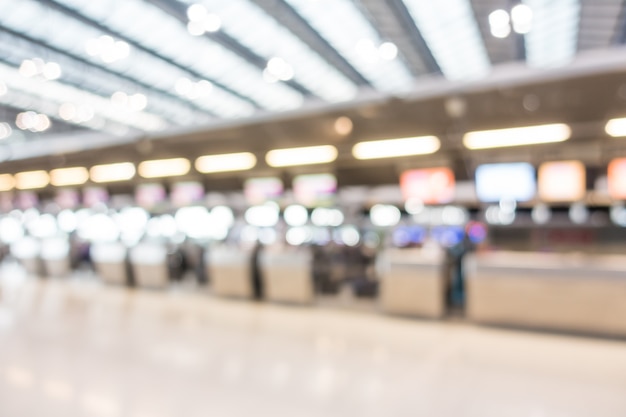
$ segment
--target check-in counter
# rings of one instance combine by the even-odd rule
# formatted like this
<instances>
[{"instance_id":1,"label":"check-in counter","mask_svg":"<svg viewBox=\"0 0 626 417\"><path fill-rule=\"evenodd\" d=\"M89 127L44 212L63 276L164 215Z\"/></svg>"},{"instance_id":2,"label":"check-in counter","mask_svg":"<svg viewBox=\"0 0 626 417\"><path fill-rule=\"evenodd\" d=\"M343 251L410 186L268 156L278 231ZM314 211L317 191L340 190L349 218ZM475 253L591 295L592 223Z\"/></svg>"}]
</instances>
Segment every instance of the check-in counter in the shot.
<instances>
[{"instance_id":1,"label":"check-in counter","mask_svg":"<svg viewBox=\"0 0 626 417\"><path fill-rule=\"evenodd\" d=\"M311 249L307 247L301 247L277 245L264 248L260 253L259 262L265 295L269 301L297 304L310 304L315 300L313 276L312 271L313 254Z\"/></svg>"},{"instance_id":2,"label":"check-in counter","mask_svg":"<svg viewBox=\"0 0 626 417\"><path fill-rule=\"evenodd\" d=\"M205 258L206 269L212 293L219 296L241 298L252 298L254 294L252 271L252 250L235 246L224 246L212 246L205 252Z\"/></svg>"},{"instance_id":3,"label":"check-in counter","mask_svg":"<svg viewBox=\"0 0 626 417\"><path fill-rule=\"evenodd\" d=\"M97 274L100 279L107 284L124 285L128 284L128 273L126 263L127 249L122 243L116 242L98 242L92 244L90 248L90 256Z\"/></svg>"},{"instance_id":4,"label":"check-in counter","mask_svg":"<svg viewBox=\"0 0 626 417\"><path fill-rule=\"evenodd\" d=\"M467 296L467 314L470 319L477 322L619 336L626 336L626 256L571 254L559 254L508 252L472 254L466 261L465 269Z\"/></svg>"},{"instance_id":5,"label":"check-in counter","mask_svg":"<svg viewBox=\"0 0 626 417\"><path fill-rule=\"evenodd\" d=\"M164 288L168 286L169 282L169 274L167 262L167 251L165 247L158 243L145 242L139 244L131 249L129 256L135 282L138 287L151 288Z\"/></svg>"},{"instance_id":6,"label":"check-in counter","mask_svg":"<svg viewBox=\"0 0 626 417\"><path fill-rule=\"evenodd\" d=\"M10 251L12 256L17 259L24 268L28 274L39 276L42 272L42 265L40 255L41 249L41 245L40 241L30 236L27 236L11 244Z\"/></svg>"},{"instance_id":7,"label":"check-in counter","mask_svg":"<svg viewBox=\"0 0 626 417\"><path fill-rule=\"evenodd\" d=\"M45 239L41 243L41 251L40 255L46 276L59 277L69 276L71 272L70 253L70 245L67 238L58 237Z\"/></svg>"},{"instance_id":8,"label":"check-in counter","mask_svg":"<svg viewBox=\"0 0 626 417\"><path fill-rule=\"evenodd\" d=\"M376 268L380 283L380 305L382 310L387 313L418 317L439 318L445 314L446 308L445 297L446 287L445 264L445 252L434 248L433 249L409 248L405 249L391 248L381 252L376 259Z\"/></svg>"}]
</instances>

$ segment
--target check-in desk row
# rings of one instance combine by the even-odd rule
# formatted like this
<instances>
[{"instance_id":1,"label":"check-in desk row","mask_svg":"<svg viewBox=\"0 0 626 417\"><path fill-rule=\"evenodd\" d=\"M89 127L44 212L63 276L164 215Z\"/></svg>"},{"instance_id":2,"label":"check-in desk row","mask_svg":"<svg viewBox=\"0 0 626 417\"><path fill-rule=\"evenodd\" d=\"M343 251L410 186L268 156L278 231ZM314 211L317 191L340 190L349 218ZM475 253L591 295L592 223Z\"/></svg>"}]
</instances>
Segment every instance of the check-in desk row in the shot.
<instances>
[{"instance_id":1,"label":"check-in desk row","mask_svg":"<svg viewBox=\"0 0 626 417\"><path fill-rule=\"evenodd\" d=\"M467 282L467 315L470 320L485 323L528 327L572 332L593 333L617 336L626 336L626 256L604 255L505 252L474 254L465 262L465 274Z\"/></svg>"},{"instance_id":2,"label":"check-in desk row","mask_svg":"<svg viewBox=\"0 0 626 417\"><path fill-rule=\"evenodd\" d=\"M224 246L212 248L207 253L207 270L213 294L220 296L243 298L252 298L257 290L263 298L270 301L303 304L308 304L314 302L315 294L311 271L312 261L312 253L309 248L284 246L260 248L252 248L245 250L235 247ZM255 292L255 285L258 287Z\"/></svg>"}]
</instances>

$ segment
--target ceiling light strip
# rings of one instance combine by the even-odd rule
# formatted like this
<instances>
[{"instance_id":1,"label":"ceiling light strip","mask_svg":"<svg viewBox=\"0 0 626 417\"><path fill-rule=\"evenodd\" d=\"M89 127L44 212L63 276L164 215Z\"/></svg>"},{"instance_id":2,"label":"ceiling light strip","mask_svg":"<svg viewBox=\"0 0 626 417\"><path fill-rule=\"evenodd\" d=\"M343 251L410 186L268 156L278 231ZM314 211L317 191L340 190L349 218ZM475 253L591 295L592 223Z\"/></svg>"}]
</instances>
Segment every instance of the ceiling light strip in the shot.
<instances>
[{"instance_id":1,"label":"ceiling light strip","mask_svg":"<svg viewBox=\"0 0 626 417\"><path fill-rule=\"evenodd\" d=\"M475 131L466 133L463 138L463 143L466 148L474 150L496 148L521 146L539 144L564 142L569 139L571 135L571 129L567 124L558 123L554 124L541 125L482 131Z\"/></svg>"},{"instance_id":2,"label":"ceiling light strip","mask_svg":"<svg viewBox=\"0 0 626 417\"><path fill-rule=\"evenodd\" d=\"M353 146L352 152L354 157L361 160L398 157L403 157L407 156L431 154L440 149L440 140L435 136L424 136L422 137L415 137L383 140L360 142Z\"/></svg>"},{"instance_id":3,"label":"ceiling light strip","mask_svg":"<svg viewBox=\"0 0 626 417\"><path fill-rule=\"evenodd\" d=\"M293 148L277 149L269 151L266 155L266 163L272 167L280 167L304 165L328 163L332 162L337 158L338 152L334 146L330 145L317 146Z\"/></svg>"}]
</instances>

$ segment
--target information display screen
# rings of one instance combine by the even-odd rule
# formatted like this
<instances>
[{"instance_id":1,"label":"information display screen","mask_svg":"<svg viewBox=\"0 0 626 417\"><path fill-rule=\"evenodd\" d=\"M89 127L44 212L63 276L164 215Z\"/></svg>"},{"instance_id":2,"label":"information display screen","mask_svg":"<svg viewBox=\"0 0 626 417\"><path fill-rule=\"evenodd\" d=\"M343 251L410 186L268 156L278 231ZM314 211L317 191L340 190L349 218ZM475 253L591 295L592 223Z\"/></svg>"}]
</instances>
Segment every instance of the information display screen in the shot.
<instances>
[{"instance_id":1,"label":"information display screen","mask_svg":"<svg viewBox=\"0 0 626 417\"><path fill-rule=\"evenodd\" d=\"M498 202L504 200L527 201L533 199L536 193L536 188L535 169L530 163L499 163L497 164L486 164L478 166L476 170L475 177L476 192L479 200L483 202Z\"/></svg>"},{"instance_id":2,"label":"information display screen","mask_svg":"<svg viewBox=\"0 0 626 417\"><path fill-rule=\"evenodd\" d=\"M173 185L170 195L171 202L176 207L184 207L202 201L204 197L204 186L199 182L181 182Z\"/></svg>"},{"instance_id":3,"label":"information display screen","mask_svg":"<svg viewBox=\"0 0 626 417\"><path fill-rule=\"evenodd\" d=\"M454 198L455 192L455 180L453 171L445 167L439 168L409 170L402 173L400 179L400 187L404 200L417 199L426 204L443 204L451 202Z\"/></svg>"},{"instance_id":4,"label":"information display screen","mask_svg":"<svg viewBox=\"0 0 626 417\"><path fill-rule=\"evenodd\" d=\"M55 203L62 209L74 209L80 205L80 196L78 190L74 189L61 189L56 192L55 198Z\"/></svg>"},{"instance_id":5,"label":"information display screen","mask_svg":"<svg viewBox=\"0 0 626 417\"><path fill-rule=\"evenodd\" d=\"M626 158L619 158L611 161L608 167L608 189L609 193L612 198L621 200L626 199Z\"/></svg>"},{"instance_id":6,"label":"information display screen","mask_svg":"<svg viewBox=\"0 0 626 417\"><path fill-rule=\"evenodd\" d=\"M275 200L281 197L284 190L284 186L282 180L276 177L263 177L261 178L252 178L245 181L244 186L244 194L246 201L249 205L259 205L269 201Z\"/></svg>"},{"instance_id":7,"label":"information display screen","mask_svg":"<svg viewBox=\"0 0 626 417\"><path fill-rule=\"evenodd\" d=\"M141 184L136 188L135 193L135 199L137 204L141 207L146 209L150 209L165 201L166 197L166 192L164 186L160 184L155 183L151 184Z\"/></svg>"},{"instance_id":8,"label":"information display screen","mask_svg":"<svg viewBox=\"0 0 626 417\"><path fill-rule=\"evenodd\" d=\"M337 191L337 181L335 176L331 174L312 174L308 175L301 175L294 177L292 185L295 199L300 204L311 207L311 206L328 205L332 202Z\"/></svg>"},{"instance_id":9,"label":"information display screen","mask_svg":"<svg viewBox=\"0 0 626 417\"><path fill-rule=\"evenodd\" d=\"M83 192L83 203L85 207L93 207L98 204L106 204L109 200L109 194L105 187L86 187Z\"/></svg>"},{"instance_id":10,"label":"information display screen","mask_svg":"<svg viewBox=\"0 0 626 417\"><path fill-rule=\"evenodd\" d=\"M556 162L548 162L541 165L538 172L538 190L541 200L549 202L564 202L577 201L584 198L586 189L586 173L584 164L579 161L560 161Z\"/></svg>"}]
</instances>

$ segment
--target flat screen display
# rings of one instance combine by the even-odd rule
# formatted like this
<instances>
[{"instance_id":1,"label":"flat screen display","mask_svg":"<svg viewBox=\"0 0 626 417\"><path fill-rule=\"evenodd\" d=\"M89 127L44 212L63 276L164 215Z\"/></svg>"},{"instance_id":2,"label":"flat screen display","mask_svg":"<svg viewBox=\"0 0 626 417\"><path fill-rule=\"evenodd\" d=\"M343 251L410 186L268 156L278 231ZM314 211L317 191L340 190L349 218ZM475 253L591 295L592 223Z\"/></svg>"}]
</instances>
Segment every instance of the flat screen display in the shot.
<instances>
[{"instance_id":1,"label":"flat screen display","mask_svg":"<svg viewBox=\"0 0 626 417\"><path fill-rule=\"evenodd\" d=\"M136 188L135 193L135 198L136 202L139 206L144 208L149 209L153 208L160 203L164 202L166 198L166 193L165 189L163 185L154 183L155 184L141 184Z\"/></svg>"},{"instance_id":2,"label":"flat screen display","mask_svg":"<svg viewBox=\"0 0 626 417\"><path fill-rule=\"evenodd\" d=\"M106 188L102 187L86 187L83 192L83 203L85 207L93 207L98 204L106 204L109 200L109 194Z\"/></svg>"},{"instance_id":3,"label":"flat screen display","mask_svg":"<svg viewBox=\"0 0 626 417\"><path fill-rule=\"evenodd\" d=\"M498 163L496 164L486 164L478 166L476 170L475 177L476 192L479 200L483 202L498 202L502 200L528 201L533 199L536 193L536 188L535 169L530 163Z\"/></svg>"},{"instance_id":4,"label":"flat screen display","mask_svg":"<svg viewBox=\"0 0 626 417\"><path fill-rule=\"evenodd\" d=\"M541 200L549 202L568 202L580 200L584 198L586 190L586 173L584 164L579 161L559 161L543 163L539 168L538 175L538 190Z\"/></svg>"},{"instance_id":5,"label":"flat screen display","mask_svg":"<svg viewBox=\"0 0 626 417\"><path fill-rule=\"evenodd\" d=\"M294 177L292 185L295 199L300 204L311 207L311 206L324 205L331 203L337 191L337 181L335 176L331 174L311 174L307 175L301 175Z\"/></svg>"},{"instance_id":6,"label":"flat screen display","mask_svg":"<svg viewBox=\"0 0 626 417\"><path fill-rule=\"evenodd\" d=\"M269 201L278 199L282 196L284 189L283 183L281 179L276 177L263 177L261 178L252 178L245 181L244 186L244 194L246 201L249 205L259 205Z\"/></svg>"},{"instance_id":7,"label":"flat screen display","mask_svg":"<svg viewBox=\"0 0 626 417\"><path fill-rule=\"evenodd\" d=\"M73 209L79 206L80 202L80 198L78 190L74 189L61 189L57 191L55 197L55 201L58 206L63 209Z\"/></svg>"},{"instance_id":8,"label":"flat screen display","mask_svg":"<svg viewBox=\"0 0 626 417\"><path fill-rule=\"evenodd\" d=\"M400 186L404 200L417 199L426 204L443 204L451 202L454 198L455 192L455 180L453 171L443 166L442 168L418 169L406 171L401 174L400 181Z\"/></svg>"},{"instance_id":9,"label":"flat screen display","mask_svg":"<svg viewBox=\"0 0 626 417\"><path fill-rule=\"evenodd\" d=\"M171 190L170 197L172 204L176 207L182 207L203 201L204 195L204 186L199 182L181 182L173 185Z\"/></svg>"},{"instance_id":10,"label":"flat screen display","mask_svg":"<svg viewBox=\"0 0 626 417\"><path fill-rule=\"evenodd\" d=\"M619 158L611 161L608 167L608 189L610 196L614 199L626 199L626 158Z\"/></svg>"}]
</instances>

